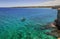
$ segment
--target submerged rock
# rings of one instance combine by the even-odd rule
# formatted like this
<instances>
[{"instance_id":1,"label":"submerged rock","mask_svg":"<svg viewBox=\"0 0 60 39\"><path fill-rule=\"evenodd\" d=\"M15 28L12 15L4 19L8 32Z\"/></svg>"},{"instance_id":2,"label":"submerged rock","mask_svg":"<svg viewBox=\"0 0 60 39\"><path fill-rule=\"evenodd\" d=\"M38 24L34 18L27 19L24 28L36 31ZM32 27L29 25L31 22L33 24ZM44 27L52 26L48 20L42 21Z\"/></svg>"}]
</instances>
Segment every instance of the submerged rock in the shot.
<instances>
[{"instance_id":1,"label":"submerged rock","mask_svg":"<svg viewBox=\"0 0 60 39\"><path fill-rule=\"evenodd\" d=\"M24 17L23 17L21 18L21 22L23 22L27 19Z\"/></svg>"}]
</instances>

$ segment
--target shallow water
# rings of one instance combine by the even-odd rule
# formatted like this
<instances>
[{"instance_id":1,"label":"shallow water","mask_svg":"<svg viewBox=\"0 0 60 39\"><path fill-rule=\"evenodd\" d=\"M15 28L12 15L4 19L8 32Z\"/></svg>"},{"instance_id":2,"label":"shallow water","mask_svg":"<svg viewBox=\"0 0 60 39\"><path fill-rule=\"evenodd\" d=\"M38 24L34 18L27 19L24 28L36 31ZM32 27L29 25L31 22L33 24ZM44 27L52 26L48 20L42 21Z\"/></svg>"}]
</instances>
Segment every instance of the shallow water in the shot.
<instances>
[{"instance_id":1,"label":"shallow water","mask_svg":"<svg viewBox=\"0 0 60 39\"><path fill-rule=\"evenodd\" d=\"M52 30L48 29L44 29L45 26L49 23L53 22L56 18L57 14L57 10L56 9L52 9L48 8L50 9L46 8L0 8L0 39L56 39L56 37L49 35L45 34L45 32L49 32ZM21 22L22 19L20 18L24 18L26 20L22 21Z\"/></svg>"}]
</instances>

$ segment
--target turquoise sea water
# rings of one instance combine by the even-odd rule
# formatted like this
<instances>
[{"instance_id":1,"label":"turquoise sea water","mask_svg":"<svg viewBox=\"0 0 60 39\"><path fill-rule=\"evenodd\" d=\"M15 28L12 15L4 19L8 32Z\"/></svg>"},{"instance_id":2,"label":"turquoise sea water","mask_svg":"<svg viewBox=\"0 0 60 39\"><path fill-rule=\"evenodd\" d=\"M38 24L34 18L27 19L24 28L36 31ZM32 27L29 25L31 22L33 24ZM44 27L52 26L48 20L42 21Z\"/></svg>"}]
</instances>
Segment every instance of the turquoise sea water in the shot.
<instances>
[{"instance_id":1,"label":"turquoise sea water","mask_svg":"<svg viewBox=\"0 0 60 39\"><path fill-rule=\"evenodd\" d=\"M49 32L52 30L49 29L45 29L41 27L44 27L49 23L53 22L56 18L57 14L57 10L56 9L44 8L0 8L0 39L56 39L56 37L49 35L45 34L45 32ZM24 19L25 20L22 19L23 17ZM23 20L23 21L22 22L22 20Z\"/></svg>"}]
</instances>

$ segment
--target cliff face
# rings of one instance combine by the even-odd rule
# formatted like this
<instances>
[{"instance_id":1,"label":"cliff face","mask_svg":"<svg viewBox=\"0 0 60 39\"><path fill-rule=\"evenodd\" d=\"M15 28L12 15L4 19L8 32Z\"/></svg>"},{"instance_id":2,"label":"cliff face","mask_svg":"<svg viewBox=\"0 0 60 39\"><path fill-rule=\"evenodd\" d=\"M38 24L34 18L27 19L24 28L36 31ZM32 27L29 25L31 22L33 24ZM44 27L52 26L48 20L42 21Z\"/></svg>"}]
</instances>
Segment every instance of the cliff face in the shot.
<instances>
[{"instance_id":1,"label":"cliff face","mask_svg":"<svg viewBox=\"0 0 60 39\"><path fill-rule=\"evenodd\" d=\"M58 10L57 17L57 25L60 26L60 10Z\"/></svg>"},{"instance_id":2,"label":"cliff face","mask_svg":"<svg viewBox=\"0 0 60 39\"><path fill-rule=\"evenodd\" d=\"M57 9L57 19L56 22L55 20L56 24L55 26L59 29L57 30L60 30L60 7L56 6L57 7L52 7L56 9Z\"/></svg>"}]
</instances>

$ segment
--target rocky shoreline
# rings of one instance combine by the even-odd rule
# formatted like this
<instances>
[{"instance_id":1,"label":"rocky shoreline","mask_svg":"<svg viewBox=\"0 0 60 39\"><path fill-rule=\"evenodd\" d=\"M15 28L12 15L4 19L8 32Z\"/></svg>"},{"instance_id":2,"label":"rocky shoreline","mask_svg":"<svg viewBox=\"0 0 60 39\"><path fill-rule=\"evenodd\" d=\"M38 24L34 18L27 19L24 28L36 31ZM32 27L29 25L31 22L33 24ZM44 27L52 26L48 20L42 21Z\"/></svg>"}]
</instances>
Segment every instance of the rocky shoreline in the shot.
<instances>
[{"instance_id":1,"label":"rocky shoreline","mask_svg":"<svg viewBox=\"0 0 60 39\"><path fill-rule=\"evenodd\" d=\"M52 28L52 31L50 32L46 32L47 35L51 35L57 37L59 39L60 39L60 32L57 28L53 23L51 23L46 27L51 28Z\"/></svg>"}]
</instances>

